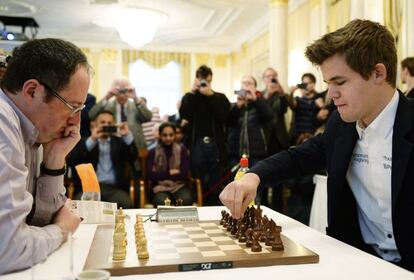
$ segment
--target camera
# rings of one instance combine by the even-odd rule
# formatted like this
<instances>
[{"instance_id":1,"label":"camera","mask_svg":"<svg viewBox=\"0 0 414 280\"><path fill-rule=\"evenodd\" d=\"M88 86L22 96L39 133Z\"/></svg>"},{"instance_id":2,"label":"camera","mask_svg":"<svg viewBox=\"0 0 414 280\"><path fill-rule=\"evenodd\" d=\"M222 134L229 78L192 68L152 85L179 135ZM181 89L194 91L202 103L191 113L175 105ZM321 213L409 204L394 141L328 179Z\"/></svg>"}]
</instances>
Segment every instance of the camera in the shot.
<instances>
[{"instance_id":1,"label":"camera","mask_svg":"<svg viewBox=\"0 0 414 280\"><path fill-rule=\"evenodd\" d=\"M242 89L240 90L235 90L234 93L239 96L241 97L245 97L247 94L248 93L244 90Z\"/></svg>"},{"instance_id":2,"label":"camera","mask_svg":"<svg viewBox=\"0 0 414 280\"><path fill-rule=\"evenodd\" d=\"M272 83L277 84L278 82L276 78L272 78L271 81Z\"/></svg>"},{"instance_id":3,"label":"camera","mask_svg":"<svg viewBox=\"0 0 414 280\"><path fill-rule=\"evenodd\" d=\"M108 126L103 126L102 128L102 132L109 134L113 134L117 133L118 127L115 125L106 125Z\"/></svg>"},{"instance_id":4,"label":"camera","mask_svg":"<svg viewBox=\"0 0 414 280\"><path fill-rule=\"evenodd\" d=\"M118 89L118 93L121 94L125 94L130 90L127 88L120 88L122 89Z\"/></svg>"},{"instance_id":5,"label":"camera","mask_svg":"<svg viewBox=\"0 0 414 280\"><path fill-rule=\"evenodd\" d=\"M203 78L200 82L200 87L207 87L208 86L208 82L204 79Z\"/></svg>"},{"instance_id":6,"label":"camera","mask_svg":"<svg viewBox=\"0 0 414 280\"><path fill-rule=\"evenodd\" d=\"M302 83L295 85L298 87L296 88L303 89L307 89L307 83Z\"/></svg>"}]
</instances>

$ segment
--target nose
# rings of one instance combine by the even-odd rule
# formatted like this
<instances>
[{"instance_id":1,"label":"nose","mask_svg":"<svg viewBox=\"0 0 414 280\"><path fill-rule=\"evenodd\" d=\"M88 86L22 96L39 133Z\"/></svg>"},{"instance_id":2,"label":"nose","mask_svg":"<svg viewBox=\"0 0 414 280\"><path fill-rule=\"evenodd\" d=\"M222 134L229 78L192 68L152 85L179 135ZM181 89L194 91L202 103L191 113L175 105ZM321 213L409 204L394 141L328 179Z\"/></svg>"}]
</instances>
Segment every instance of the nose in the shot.
<instances>
[{"instance_id":1,"label":"nose","mask_svg":"<svg viewBox=\"0 0 414 280\"><path fill-rule=\"evenodd\" d=\"M68 120L68 124L75 125L79 125L81 120L81 112L78 112L74 114L75 115L69 117Z\"/></svg>"},{"instance_id":2,"label":"nose","mask_svg":"<svg viewBox=\"0 0 414 280\"><path fill-rule=\"evenodd\" d=\"M328 93L327 93L329 97L333 98L331 99L336 99L340 97L340 95L335 86L331 85L329 86L328 87Z\"/></svg>"}]
</instances>

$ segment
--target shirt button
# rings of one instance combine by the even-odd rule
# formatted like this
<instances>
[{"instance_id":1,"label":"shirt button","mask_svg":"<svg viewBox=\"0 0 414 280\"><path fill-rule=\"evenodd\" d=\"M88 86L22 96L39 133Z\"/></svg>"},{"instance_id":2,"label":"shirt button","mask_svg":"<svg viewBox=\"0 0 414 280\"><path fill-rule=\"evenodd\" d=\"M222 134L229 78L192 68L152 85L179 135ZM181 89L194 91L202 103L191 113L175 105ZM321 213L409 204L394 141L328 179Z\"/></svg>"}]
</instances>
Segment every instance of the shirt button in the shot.
<instances>
[{"instance_id":1,"label":"shirt button","mask_svg":"<svg viewBox=\"0 0 414 280\"><path fill-rule=\"evenodd\" d=\"M387 234L387 235L388 238L392 238L392 235L391 234Z\"/></svg>"}]
</instances>

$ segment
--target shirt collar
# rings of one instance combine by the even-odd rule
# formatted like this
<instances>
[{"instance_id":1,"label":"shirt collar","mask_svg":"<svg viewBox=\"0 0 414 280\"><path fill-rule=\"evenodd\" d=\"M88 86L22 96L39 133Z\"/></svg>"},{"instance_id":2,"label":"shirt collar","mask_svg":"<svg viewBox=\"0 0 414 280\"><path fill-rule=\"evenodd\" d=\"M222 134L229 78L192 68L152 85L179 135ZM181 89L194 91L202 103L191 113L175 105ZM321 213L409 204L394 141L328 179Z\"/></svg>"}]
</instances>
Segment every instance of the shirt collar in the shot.
<instances>
[{"instance_id":1,"label":"shirt collar","mask_svg":"<svg viewBox=\"0 0 414 280\"><path fill-rule=\"evenodd\" d=\"M364 129L359 126L357 121L356 125L356 129L358 133L360 139L362 139L364 135L370 135L375 136L381 138L386 138L388 134L392 132L396 113L399 101L399 95L397 90L396 90L391 100L387 105L374 120L369 126Z\"/></svg>"},{"instance_id":2,"label":"shirt collar","mask_svg":"<svg viewBox=\"0 0 414 280\"><path fill-rule=\"evenodd\" d=\"M34 125L12 100L11 98L0 89L0 98L1 98L7 102L13 109L16 113L20 121L20 124L23 136L25 143L29 144L31 146L35 146L39 133L39 131Z\"/></svg>"}]
</instances>

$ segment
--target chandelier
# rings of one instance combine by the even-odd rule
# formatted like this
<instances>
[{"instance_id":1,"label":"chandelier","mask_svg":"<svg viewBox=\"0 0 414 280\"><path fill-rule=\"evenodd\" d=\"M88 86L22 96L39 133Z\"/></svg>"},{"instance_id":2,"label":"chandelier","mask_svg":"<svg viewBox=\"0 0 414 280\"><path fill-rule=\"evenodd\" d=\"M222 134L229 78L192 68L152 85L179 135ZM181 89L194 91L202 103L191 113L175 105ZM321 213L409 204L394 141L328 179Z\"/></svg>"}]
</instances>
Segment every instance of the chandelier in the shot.
<instances>
[{"instance_id":1,"label":"chandelier","mask_svg":"<svg viewBox=\"0 0 414 280\"><path fill-rule=\"evenodd\" d=\"M152 41L158 26L164 23L168 18L166 14L156 10L144 8L124 7L116 5L113 5L107 8L105 15L106 19L105 21L94 22L99 25L107 27L112 27L117 30L122 41L123 41L135 48L142 46Z\"/></svg>"}]
</instances>

